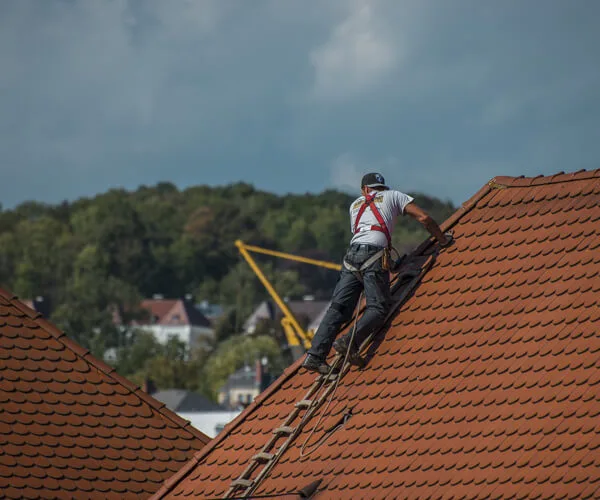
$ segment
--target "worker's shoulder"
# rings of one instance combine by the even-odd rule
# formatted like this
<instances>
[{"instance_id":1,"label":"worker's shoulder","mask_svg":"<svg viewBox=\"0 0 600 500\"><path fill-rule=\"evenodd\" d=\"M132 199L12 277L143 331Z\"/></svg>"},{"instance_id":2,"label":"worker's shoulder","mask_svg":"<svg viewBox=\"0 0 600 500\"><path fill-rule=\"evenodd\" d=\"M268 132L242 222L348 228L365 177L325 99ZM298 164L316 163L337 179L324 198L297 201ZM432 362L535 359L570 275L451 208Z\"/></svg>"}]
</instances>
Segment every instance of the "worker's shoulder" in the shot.
<instances>
[{"instance_id":1,"label":"worker's shoulder","mask_svg":"<svg viewBox=\"0 0 600 500\"><path fill-rule=\"evenodd\" d=\"M408 199L412 200L413 198L409 195L401 191L397 190L388 190L383 192L387 194L385 195L387 199Z\"/></svg>"},{"instance_id":2,"label":"worker's shoulder","mask_svg":"<svg viewBox=\"0 0 600 500\"><path fill-rule=\"evenodd\" d=\"M354 210L358 209L364 202L365 198L364 196L361 196L359 197L351 203L350 208L351 211Z\"/></svg>"}]
</instances>

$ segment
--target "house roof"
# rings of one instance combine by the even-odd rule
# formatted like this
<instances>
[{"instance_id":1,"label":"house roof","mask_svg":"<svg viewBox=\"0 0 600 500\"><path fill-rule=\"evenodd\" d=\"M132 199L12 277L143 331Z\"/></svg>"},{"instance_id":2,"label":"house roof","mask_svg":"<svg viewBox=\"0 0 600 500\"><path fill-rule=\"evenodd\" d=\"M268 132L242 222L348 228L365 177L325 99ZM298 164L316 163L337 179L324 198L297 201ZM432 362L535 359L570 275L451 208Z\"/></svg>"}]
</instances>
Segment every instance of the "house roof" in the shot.
<instances>
[{"instance_id":1,"label":"house roof","mask_svg":"<svg viewBox=\"0 0 600 500\"><path fill-rule=\"evenodd\" d=\"M301 323L306 322L309 324L313 323L315 319L323 314L329 304L329 301L314 300L289 300L285 304ZM253 312L244 323L244 330L248 331L253 327L255 327L260 320L269 319L279 320L284 316L280 309L273 301L265 300L258 305Z\"/></svg>"},{"instance_id":2,"label":"house roof","mask_svg":"<svg viewBox=\"0 0 600 500\"><path fill-rule=\"evenodd\" d=\"M197 412L220 411L224 411L223 407L211 401L203 395L190 391L182 389L168 389L157 391L151 394L155 399L162 402L171 410L177 412Z\"/></svg>"},{"instance_id":3,"label":"house roof","mask_svg":"<svg viewBox=\"0 0 600 500\"><path fill-rule=\"evenodd\" d=\"M219 392L227 391L233 388L236 389L253 389L258 388L259 384L257 380L256 370L248 365L243 366L230 375L225 383L219 390Z\"/></svg>"},{"instance_id":4,"label":"house roof","mask_svg":"<svg viewBox=\"0 0 600 500\"><path fill-rule=\"evenodd\" d=\"M388 329L376 339L366 369L353 368L342 378L331 405L313 435L309 434L325 409L322 405L253 493L257 495L283 494L322 480L315 498L385 497L422 498L592 497L600 495L600 309L597 304L600 288L600 170L547 177L493 179L442 225L443 230L454 229L456 244L441 251L415 291L397 310ZM298 367L300 360L291 367L157 493L154 498L183 496L222 497L296 406L316 378ZM300 449L309 437L309 445L319 444L308 457L300 457ZM433 251L430 243L423 243L412 257Z\"/></svg>"},{"instance_id":5,"label":"house roof","mask_svg":"<svg viewBox=\"0 0 600 500\"><path fill-rule=\"evenodd\" d=\"M147 310L151 317L146 321L136 321L137 324L182 325L188 325L206 327L210 327L211 323L191 302L181 299L144 299L141 304L141 308Z\"/></svg>"},{"instance_id":6,"label":"house roof","mask_svg":"<svg viewBox=\"0 0 600 500\"><path fill-rule=\"evenodd\" d=\"M0 289L0 488L3 498L47 498L56 496L118 498L148 496L157 490L161 484L208 442L209 438L159 403L67 337L53 325L4 290Z\"/></svg>"}]
</instances>

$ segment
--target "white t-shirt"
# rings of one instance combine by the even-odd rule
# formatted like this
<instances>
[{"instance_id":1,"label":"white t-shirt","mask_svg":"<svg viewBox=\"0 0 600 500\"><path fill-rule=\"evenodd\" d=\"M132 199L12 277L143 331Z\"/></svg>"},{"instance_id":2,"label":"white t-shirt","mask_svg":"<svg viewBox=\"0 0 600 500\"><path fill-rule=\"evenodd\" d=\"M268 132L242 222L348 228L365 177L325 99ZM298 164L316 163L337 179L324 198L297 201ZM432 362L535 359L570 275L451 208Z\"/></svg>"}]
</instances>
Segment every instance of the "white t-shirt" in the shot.
<instances>
[{"instance_id":1,"label":"white t-shirt","mask_svg":"<svg viewBox=\"0 0 600 500\"><path fill-rule=\"evenodd\" d=\"M399 191L393 190L379 191L375 197L374 202L387 226L390 236L393 234L394 226L396 217L404 213L405 207L414 200L412 197ZM368 244L384 247L387 247L387 239L385 233L377 230L371 230L372 225L379 225L379 223L369 206L364 211L360 219L356 232L351 240L351 244L355 243ZM351 204L350 209L351 230L353 233L356 217L366 197L361 196ZM372 190L369 194L373 194Z\"/></svg>"}]
</instances>

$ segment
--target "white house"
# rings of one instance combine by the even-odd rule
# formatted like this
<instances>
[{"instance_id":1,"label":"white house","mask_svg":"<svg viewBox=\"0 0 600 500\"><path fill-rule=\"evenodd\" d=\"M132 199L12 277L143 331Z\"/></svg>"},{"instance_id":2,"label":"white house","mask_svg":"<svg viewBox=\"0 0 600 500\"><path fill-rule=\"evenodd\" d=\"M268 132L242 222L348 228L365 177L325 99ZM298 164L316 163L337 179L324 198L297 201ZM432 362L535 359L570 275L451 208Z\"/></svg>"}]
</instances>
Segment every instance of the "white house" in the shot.
<instances>
[{"instance_id":1,"label":"white house","mask_svg":"<svg viewBox=\"0 0 600 500\"><path fill-rule=\"evenodd\" d=\"M155 298L142 300L141 307L149 312L147 320L137 320L132 322L132 326L136 326L141 329L152 332L159 342L166 343L170 337L176 337L191 348L206 345L214 336L214 331L210 322L194 305L191 301L184 299L172 299Z\"/></svg>"}]
</instances>

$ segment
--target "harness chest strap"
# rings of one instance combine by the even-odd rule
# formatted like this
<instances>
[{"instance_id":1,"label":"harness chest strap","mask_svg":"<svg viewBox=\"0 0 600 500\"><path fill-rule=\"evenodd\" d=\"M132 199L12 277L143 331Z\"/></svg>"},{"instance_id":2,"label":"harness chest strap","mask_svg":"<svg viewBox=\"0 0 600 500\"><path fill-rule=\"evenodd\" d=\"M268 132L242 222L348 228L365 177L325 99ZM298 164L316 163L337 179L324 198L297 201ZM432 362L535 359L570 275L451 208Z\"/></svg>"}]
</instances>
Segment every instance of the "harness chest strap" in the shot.
<instances>
[{"instance_id":1,"label":"harness chest strap","mask_svg":"<svg viewBox=\"0 0 600 500\"><path fill-rule=\"evenodd\" d=\"M376 192L371 195L367 194L363 203L360 208L355 220L353 233L356 234L360 220L368 206L380 225L371 225L370 230L380 231L385 234L388 244L388 248L391 247L391 236L383 218L374 201L374 200L378 193Z\"/></svg>"}]
</instances>

